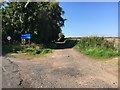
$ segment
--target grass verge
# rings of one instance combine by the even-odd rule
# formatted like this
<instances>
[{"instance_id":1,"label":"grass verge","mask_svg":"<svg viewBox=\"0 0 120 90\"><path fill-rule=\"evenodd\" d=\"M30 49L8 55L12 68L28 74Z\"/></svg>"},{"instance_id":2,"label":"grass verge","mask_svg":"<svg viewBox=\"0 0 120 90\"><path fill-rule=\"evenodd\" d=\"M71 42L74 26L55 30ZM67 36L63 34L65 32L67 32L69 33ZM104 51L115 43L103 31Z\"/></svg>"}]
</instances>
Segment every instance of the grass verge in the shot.
<instances>
[{"instance_id":1,"label":"grass verge","mask_svg":"<svg viewBox=\"0 0 120 90\"><path fill-rule=\"evenodd\" d=\"M48 53L52 53L53 51L53 50L49 48L45 48L42 44L36 44L26 45L22 45L18 44L20 45L4 45L3 47L2 54L5 55L13 55L11 56L20 55L34 56L36 57L43 56Z\"/></svg>"}]
</instances>

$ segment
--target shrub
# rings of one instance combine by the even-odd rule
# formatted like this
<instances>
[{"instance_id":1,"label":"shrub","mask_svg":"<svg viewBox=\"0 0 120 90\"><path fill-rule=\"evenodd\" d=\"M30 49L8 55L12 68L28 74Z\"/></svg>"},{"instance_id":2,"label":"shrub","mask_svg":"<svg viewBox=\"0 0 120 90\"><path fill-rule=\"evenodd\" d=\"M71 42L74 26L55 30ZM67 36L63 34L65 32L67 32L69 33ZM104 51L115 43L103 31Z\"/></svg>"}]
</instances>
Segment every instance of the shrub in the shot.
<instances>
[{"instance_id":1,"label":"shrub","mask_svg":"<svg viewBox=\"0 0 120 90\"><path fill-rule=\"evenodd\" d=\"M64 34L60 32L58 35L59 36L58 41L62 41L63 42L65 38Z\"/></svg>"},{"instance_id":2,"label":"shrub","mask_svg":"<svg viewBox=\"0 0 120 90\"><path fill-rule=\"evenodd\" d=\"M41 53L42 54L51 53L53 51L50 49L43 49Z\"/></svg>"},{"instance_id":3,"label":"shrub","mask_svg":"<svg viewBox=\"0 0 120 90\"><path fill-rule=\"evenodd\" d=\"M1 46L4 48L2 48L3 50L2 54L4 55L8 53L24 53L32 55L45 54L53 51L50 49L43 48L45 47L41 44L36 44L26 45L22 45L18 44L20 45L7 45Z\"/></svg>"},{"instance_id":4,"label":"shrub","mask_svg":"<svg viewBox=\"0 0 120 90\"><path fill-rule=\"evenodd\" d=\"M85 54L93 57L104 58L108 58L120 55L117 51L118 50L114 47L114 43L112 42L110 42L106 40L102 37L87 37L85 38L81 38L81 40L76 44L75 48L79 51Z\"/></svg>"},{"instance_id":5,"label":"shrub","mask_svg":"<svg viewBox=\"0 0 120 90\"><path fill-rule=\"evenodd\" d=\"M40 54L42 50L37 50L36 49L35 54Z\"/></svg>"}]
</instances>

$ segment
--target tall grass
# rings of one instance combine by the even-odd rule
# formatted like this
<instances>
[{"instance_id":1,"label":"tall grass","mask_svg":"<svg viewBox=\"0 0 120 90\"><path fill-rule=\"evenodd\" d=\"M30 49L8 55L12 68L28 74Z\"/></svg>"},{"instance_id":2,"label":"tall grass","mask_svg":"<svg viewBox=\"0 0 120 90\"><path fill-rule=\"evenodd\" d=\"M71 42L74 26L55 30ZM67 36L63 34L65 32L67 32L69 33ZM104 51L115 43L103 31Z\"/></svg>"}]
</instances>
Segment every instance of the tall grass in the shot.
<instances>
[{"instance_id":1,"label":"tall grass","mask_svg":"<svg viewBox=\"0 0 120 90\"><path fill-rule=\"evenodd\" d=\"M108 41L104 39L106 38L102 37L87 37L85 38L81 38L81 39L76 45L74 48L83 53L92 57L99 58L109 58L120 55L118 52L117 48L115 47L114 46L114 41Z\"/></svg>"}]
</instances>

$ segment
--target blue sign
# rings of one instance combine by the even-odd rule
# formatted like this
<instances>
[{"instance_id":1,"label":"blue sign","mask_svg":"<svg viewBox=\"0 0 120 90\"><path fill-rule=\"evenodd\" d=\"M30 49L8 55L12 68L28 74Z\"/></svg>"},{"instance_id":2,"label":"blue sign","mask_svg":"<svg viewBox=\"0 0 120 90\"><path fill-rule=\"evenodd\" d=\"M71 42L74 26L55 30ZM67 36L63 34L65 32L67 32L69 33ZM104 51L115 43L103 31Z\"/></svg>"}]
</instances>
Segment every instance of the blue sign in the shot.
<instances>
[{"instance_id":1,"label":"blue sign","mask_svg":"<svg viewBox=\"0 0 120 90\"><path fill-rule=\"evenodd\" d=\"M30 39L30 37L31 39L30 34L21 34L21 39Z\"/></svg>"}]
</instances>

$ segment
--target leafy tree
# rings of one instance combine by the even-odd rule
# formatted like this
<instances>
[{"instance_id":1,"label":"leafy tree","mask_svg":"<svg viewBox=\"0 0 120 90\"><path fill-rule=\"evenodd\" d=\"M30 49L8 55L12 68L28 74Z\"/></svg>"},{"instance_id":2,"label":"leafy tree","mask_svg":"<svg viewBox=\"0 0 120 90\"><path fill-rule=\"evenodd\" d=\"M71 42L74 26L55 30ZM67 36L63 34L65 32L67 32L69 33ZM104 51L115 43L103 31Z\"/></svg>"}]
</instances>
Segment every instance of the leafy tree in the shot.
<instances>
[{"instance_id":1,"label":"leafy tree","mask_svg":"<svg viewBox=\"0 0 120 90\"><path fill-rule=\"evenodd\" d=\"M60 7L58 2L24 2L9 2L7 6L4 8L2 8L2 23L3 28L2 33L3 41L6 41L6 37L9 35L12 36L12 40L15 41L19 41L20 43L20 35L26 33L30 33L32 38L32 42L37 43L47 43L58 39L59 37L59 35L58 34L62 32L61 29L64 25L65 18L64 20L61 15L65 14L64 13L64 12L61 7Z\"/></svg>"}]
</instances>

